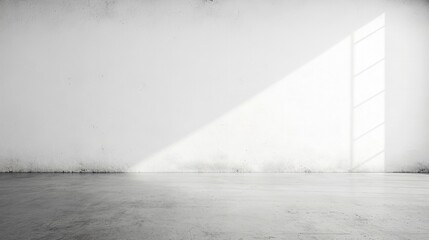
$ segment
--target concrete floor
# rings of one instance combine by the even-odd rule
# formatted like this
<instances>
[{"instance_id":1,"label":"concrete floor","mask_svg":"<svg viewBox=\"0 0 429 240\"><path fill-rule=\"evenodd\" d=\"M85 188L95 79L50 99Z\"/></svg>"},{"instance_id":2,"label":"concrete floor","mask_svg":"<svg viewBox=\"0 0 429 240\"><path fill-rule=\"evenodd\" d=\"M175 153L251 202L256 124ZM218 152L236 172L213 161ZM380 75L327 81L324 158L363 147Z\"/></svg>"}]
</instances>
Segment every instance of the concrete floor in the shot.
<instances>
[{"instance_id":1,"label":"concrete floor","mask_svg":"<svg viewBox=\"0 0 429 240\"><path fill-rule=\"evenodd\" d=\"M200 239L382 239L429 239L429 175L407 174L0 174L0 239Z\"/></svg>"}]
</instances>

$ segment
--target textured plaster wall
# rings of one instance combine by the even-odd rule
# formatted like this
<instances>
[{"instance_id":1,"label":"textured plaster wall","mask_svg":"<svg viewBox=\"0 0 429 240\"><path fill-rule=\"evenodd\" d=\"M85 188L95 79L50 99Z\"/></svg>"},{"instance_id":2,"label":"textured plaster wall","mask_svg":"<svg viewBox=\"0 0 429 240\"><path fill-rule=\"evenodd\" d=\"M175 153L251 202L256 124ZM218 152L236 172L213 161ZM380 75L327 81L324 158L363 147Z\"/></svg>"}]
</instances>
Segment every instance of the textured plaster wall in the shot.
<instances>
[{"instance_id":1,"label":"textured plaster wall","mask_svg":"<svg viewBox=\"0 0 429 240\"><path fill-rule=\"evenodd\" d=\"M78 1L4 1L0 2L0 171L196 171L345 172L358 165L351 160L351 130L355 127L351 121L351 77L355 67L352 34L381 16L384 20L383 41L385 58L383 63L384 99L376 112L383 113L382 154L375 163L360 166L354 171L419 171L429 166L429 44L429 3L425 1L354 1L348 0L234 1L168 1Z\"/></svg>"}]
</instances>

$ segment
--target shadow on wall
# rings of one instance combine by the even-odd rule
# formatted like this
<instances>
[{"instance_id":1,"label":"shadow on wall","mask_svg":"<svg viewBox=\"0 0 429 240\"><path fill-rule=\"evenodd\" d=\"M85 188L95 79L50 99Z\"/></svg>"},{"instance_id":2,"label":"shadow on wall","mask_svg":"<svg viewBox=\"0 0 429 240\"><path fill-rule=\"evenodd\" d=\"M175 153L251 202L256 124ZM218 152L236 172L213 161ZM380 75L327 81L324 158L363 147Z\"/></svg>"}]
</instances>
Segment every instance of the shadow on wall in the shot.
<instances>
[{"instance_id":1,"label":"shadow on wall","mask_svg":"<svg viewBox=\"0 0 429 240\"><path fill-rule=\"evenodd\" d=\"M352 84L351 93L351 127L350 152L351 166L350 171L372 171L383 172L385 164L385 59L385 15L383 14L374 20L351 34L351 50L352 54L351 61L351 80Z\"/></svg>"},{"instance_id":2,"label":"shadow on wall","mask_svg":"<svg viewBox=\"0 0 429 240\"><path fill-rule=\"evenodd\" d=\"M385 79L384 66L384 13L377 18L354 32L322 54L233 109L184 138L159 152L147 158L129 170L134 171L167 171L180 172L185 171L211 172L215 171L228 172L332 172L359 171L384 172L384 83Z\"/></svg>"},{"instance_id":3,"label":"shadow on wall","mask_svg":"<svg viewBox=\"0 0 429 240\"><path fill-rule=\"evenodd\" d=\"M143 2L116 2L108 7L108 14L98 14L104 1L96 1L90 6L83 2L74 2L73 7L82 6L86 11L70 11L70 6L59 6L51 2L33 5L25 1L21 3L2 2L0 50L6 53L0 59L2 76L1 109L4 114L0 135L8 137L0 139L1 169L17 171L246 171L293 172L326 171L383 171L384 151L384 48L384 19L382 3L346 1L327 4L316 1L310 5L298 0L285 3L227 1L180 3L175 1ZM369 23L380 28L359 29ZM43 14L47 9L59 10L54 14Z\"/></svg>"}]
</instances>

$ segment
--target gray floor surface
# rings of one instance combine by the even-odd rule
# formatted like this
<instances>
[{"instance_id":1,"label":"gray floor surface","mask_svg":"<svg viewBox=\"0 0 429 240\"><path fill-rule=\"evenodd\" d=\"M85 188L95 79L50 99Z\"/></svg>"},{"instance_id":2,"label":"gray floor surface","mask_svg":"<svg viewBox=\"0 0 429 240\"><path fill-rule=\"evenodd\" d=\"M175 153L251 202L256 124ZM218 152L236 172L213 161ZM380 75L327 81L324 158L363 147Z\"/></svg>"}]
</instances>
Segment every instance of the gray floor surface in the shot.
<instances>
[{"instance_id":1,"label":"gray floor surface","mask_svg":"<svg viewBox=\"0 0 429 240\"><path fill-rule=\"evenodd\" d=\"M429 175L419 174L313 174L0 174L0 239L196 239L381 239L429 239Z\"/></svg>"}]
</instances>

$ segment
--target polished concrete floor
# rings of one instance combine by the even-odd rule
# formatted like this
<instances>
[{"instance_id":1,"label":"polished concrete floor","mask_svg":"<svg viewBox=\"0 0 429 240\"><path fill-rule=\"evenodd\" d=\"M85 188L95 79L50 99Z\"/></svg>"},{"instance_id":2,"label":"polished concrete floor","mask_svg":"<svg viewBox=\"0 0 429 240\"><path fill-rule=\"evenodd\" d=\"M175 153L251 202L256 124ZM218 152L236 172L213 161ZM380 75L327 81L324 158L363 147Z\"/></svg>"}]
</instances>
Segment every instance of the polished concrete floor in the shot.
<instances>
[{"instance_id":1,"label":"polished concrete floor","mask_svg":"<svg viewBox=\"0 0 429 240\"><path fill-rule=\"evenodd\" d=\"M429 239L429 175L417 174L0 174L0 239L187 239L351 239Z\"/></svg>"}]
</instances>

